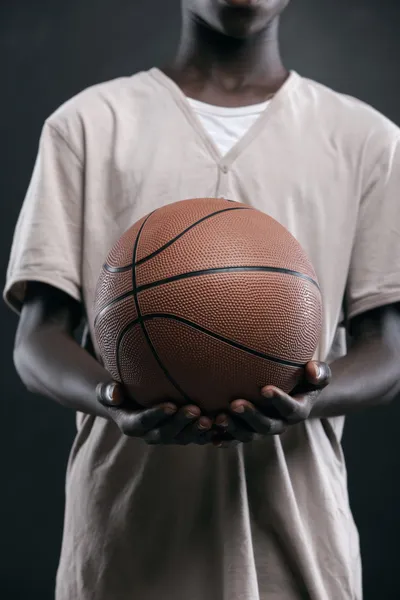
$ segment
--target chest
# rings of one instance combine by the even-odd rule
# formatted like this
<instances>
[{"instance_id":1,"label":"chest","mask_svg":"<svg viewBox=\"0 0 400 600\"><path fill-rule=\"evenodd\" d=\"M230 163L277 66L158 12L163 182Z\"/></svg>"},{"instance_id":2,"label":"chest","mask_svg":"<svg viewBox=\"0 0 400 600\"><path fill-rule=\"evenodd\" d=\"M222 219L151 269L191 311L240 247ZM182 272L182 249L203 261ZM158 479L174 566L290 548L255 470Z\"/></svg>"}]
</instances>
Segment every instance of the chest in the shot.
<instances>
[{"instance_id":1,"label":"chest","mask_svg":"<svg viewBox=\"0 0 400 600\"><path fill-rule=\"evenodd\" d=\"M110 142L110 146L89 165L91 176L86 179L86 223L96 223L96 231L103 227L108 233L103 238L108 247L133 223L146 214L168 203L191 197L221 196L251 205L273 216L291 231L306 247L313 238L313 246L329 245L332 249L337 241L352 238L356 224L360 192L355 159L341 141L322 131L308 137L304 128L280 127L272 123L255 136L248 131L225 156L220 155L213 142L198 122L198 131L188 123L177 132L173 123L159 123L154 139L145 139L145 129L132 135L126 134Z\"/></svg>"},{"instance_id":2,"label":"chest","mask_svg":"<svg viewBox=\"0 0 400 600\"><path fill-rule=\"evenodd\" d=\"M177 131L176 122L172 120L159 122L147 139L149 124L145 122L138 125L134 133L121 132L106 144L101 152L93 147L93 157L97 153L97 160L89 160L86 190L84 238L88 289L92 289L102 264L112 245L129 226L145 215L168 203L187 198L221 196L250 205L272 216L286 227L296 237L308 254L318 275L324 296L335 301L335 313L339 313L347 277L356 226L360 192L357 176L356 159L337 136L323 129L308 136L303 122L301 128L296 122L281 124L272 120L259 131L248 132L225 156L220 155L213 142L201 128L200 123L181 122Z\"/></svg>"}]
</instances>

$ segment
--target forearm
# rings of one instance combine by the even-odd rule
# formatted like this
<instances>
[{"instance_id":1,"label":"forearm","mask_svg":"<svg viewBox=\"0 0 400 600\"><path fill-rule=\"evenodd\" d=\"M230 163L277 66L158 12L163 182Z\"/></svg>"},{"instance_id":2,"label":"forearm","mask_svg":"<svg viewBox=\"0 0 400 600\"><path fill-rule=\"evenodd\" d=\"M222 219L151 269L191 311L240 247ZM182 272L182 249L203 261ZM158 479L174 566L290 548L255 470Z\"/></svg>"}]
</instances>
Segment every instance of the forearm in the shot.
<instances>
[{"instance_id":1,"label":"forearm","mask_svg":"<svg viewBox=\"0 0 400 600\"><path fill-rule=\"evenodd\" d=\"M346 356L331 364L332 376L331 383L321 392L310 417L332 417L354 413L370 407L387 404L400 395L400 359L393 343L382 343L382 337L372 337L368 339L364 339L352 347Z\"/></svg>"},{"instance_id":2,"label":"forearm","mask_svg":"<svg viewBox=\"0 0 400 600\"><path fill-rule=\"evenodd\" d=\"M111 379L110 375L100 364L69 335L55 327L48 326L40 329L31 334L16 350L14 354L14 360L17 371L22 381L30 391L50 398L71 409L100 417L109 418L109 412L96 399L96 388L99 383L108 383Z\"/></svg>"}]
</instances>

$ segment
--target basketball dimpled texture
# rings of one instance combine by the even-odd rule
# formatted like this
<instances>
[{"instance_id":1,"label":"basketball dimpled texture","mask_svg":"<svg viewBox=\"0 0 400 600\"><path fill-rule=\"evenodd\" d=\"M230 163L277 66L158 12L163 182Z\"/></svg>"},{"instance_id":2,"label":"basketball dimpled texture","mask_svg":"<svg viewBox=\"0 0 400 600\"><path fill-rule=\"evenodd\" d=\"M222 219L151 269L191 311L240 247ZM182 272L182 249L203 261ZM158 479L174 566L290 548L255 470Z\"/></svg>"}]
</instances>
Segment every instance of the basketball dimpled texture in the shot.
<instances>
[{"instance_id":1,"label":"basketball dimpled texture","mask_svg":"<svg viewBox=\"0 0 400 600\"><path fill-rule=\"evenodd\" d=\"M146 407L168 400L180 404L194 403L210 414L226 409L235 398L245 398L259 405L265 403L259 391L266 385L276 385L288 393L295 387L303 373L304 365L312 359L320 338L322 323L322 301L315 272L306 254L294 237L273 218L246 205L221 199L207 198L185 200L164 206L143 218L126 231L110 252L99 277L95 303L95 336L104 365L115 379L124 384L134 400Z\"/></svg>"}]
</instances>

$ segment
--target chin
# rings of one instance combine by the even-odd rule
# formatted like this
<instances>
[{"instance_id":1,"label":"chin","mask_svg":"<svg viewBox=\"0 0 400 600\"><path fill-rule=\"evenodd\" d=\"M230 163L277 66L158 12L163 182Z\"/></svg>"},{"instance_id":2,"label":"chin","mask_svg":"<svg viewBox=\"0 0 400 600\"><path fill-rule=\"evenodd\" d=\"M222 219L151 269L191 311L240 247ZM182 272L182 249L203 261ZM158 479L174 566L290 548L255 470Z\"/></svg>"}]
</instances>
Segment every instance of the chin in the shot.
<instances>
[{"instance_id":1,"label":"chin","mask_svg":"<svg viewBox=\"0 0 400 600\"><path fill-rule=\"evenodd\" d=\"M219 25L220 32L229 37L237 39L242 39L244 40L258 34L268 26L268 22L260 21L259 19L241 18L236 17L234 20L230 15L225 16L221 14L220 24Z\"/></svg>"},{"instance_id":2,"label":"chin","mask_svg":"<svg viewBox=\"0 0 400 600\"><path fill-rule=\"evenodd\" d=\"M232 38L245 39L253 36L266 30L269 26L283 11L289 3L289 0L259 0L258 2L250 0L238 2L240 0L210 0L213 4L213 10L209 11L214 14L214 21L218 20L218 28L220 32Z\"/></svg>"}]
</instances>

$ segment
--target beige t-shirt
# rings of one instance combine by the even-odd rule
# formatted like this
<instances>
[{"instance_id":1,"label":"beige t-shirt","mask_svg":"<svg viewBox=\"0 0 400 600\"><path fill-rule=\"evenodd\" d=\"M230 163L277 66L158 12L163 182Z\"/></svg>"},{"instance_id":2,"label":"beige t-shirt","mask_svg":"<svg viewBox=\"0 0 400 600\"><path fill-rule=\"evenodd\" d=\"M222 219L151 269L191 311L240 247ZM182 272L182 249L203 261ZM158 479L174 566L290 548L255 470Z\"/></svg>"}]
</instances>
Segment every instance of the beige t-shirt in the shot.
<instances>
[{"instance_id":1,"label":"beige t-shirt","mask_svg":"<svg viewBox=\"0 0 400 600\"><path fill-rule=\"evenodd\" d=\"M331 360L345 352L342 321L344 296L350 317L372 308L400 300L400 130L372 108L292 72L286 83L242 139L224 157L204 130L180 89L157 68L131 77L118 79L86 90L60 108L45 124L32 181L17 224L4 297L13 308L20 310L27 279L50 283L85 303L92 330L94 290L99 271L110 247L133 222L158 207L183 198L221 196L247 203L272 215L292 232L312 258L324 296L324 327L316 357ZM111 422L82 415L68 466L64 536L57 580L56 600L359 600L362 596L358 536L349 507L345 467L340 442L344 419L312 420L289 428L285 434L225 450L208 447L150 447L141 441L125 438Z\"/></svg>"}]
</instances>

